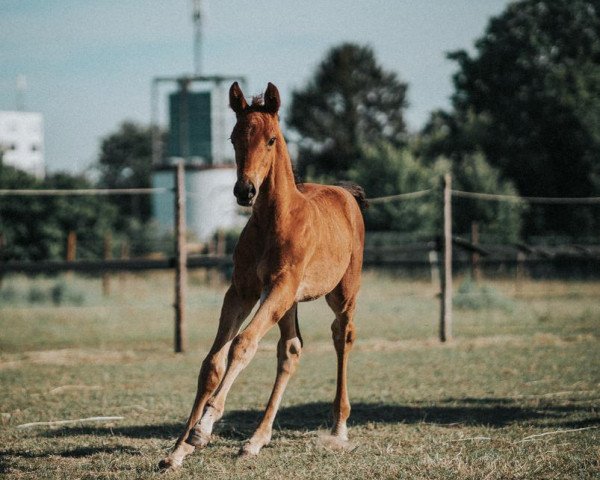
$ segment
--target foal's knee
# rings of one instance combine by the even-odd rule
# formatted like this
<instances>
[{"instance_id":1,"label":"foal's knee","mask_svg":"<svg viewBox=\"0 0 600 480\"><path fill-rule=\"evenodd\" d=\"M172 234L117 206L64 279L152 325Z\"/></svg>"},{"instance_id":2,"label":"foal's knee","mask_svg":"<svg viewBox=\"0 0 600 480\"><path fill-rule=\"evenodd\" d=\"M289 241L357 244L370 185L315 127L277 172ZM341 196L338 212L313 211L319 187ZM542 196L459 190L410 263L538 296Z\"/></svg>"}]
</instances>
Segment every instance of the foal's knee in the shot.
<instances>
[{"instance_id":1,"label":"foal's knee","mask_svg":"<svg viewBox=\"0 0 600 480\"><path fill-rule=\"evenodd\" d=\"M279 370L285 373L292 374L294 371L296 366L300 359L302 347L301 343L298 337L287 340L279 340L277 351Z\"/></svg>"},{"instance_id":2,"label":"foal's knee","mask_svg":"<svg viewBox=\"0 0 600 480\"><path fill-rule=\"evenodd\" d=\"M346 351L351 349L355 341L356 335L354 324L352 321L342 322L336 319L331 326L333 343L337 351Z\"/></svg>"},{"instance_id":3,"label":"foal's knee","mask_svg":"<svg viewBox=\"0 0 600 480\"><path fill-rule=\"evenodd\" d=\"M256 351L258 344L257 340L249 335L245 332L238 334L233 341L230 352L230 362L240 363L245 367L254 355Z\"/></svg>"},{"instance_id":4,"label":"foal's knee","mask_svg":"<svg viewBox=\"0 0 600 480\"><path fill-rule=\"evenodd\" d=\"M225 364L224 359L217 355L213 354L209 354L204 360L201 368L198 382L200 387L204 387L210 391L214 391L218 387L225 372L226 365Z\"/></svg>"}]
</instances>

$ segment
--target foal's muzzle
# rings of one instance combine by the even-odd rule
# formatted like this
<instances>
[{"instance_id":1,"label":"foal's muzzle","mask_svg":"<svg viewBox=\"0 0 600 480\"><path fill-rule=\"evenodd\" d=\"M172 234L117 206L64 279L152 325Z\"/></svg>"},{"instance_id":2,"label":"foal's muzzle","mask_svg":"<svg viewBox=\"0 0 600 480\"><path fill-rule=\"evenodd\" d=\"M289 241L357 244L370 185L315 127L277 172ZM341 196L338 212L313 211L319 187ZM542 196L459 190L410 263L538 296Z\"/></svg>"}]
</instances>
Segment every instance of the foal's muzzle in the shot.
<instances>
[{"instance_id":1,"label":"foal's muzzle","mask_svg":"<svg viewBox=\"0 0 600 480\"><path fill-rule=\"evenodd\" d=\"M236 198L239 205L246 206L251 206L254 202L256 195L256 189L254 185L251 181L247 180L238 180L235 185L233 192Z\"/></svg>"}]
</instances>

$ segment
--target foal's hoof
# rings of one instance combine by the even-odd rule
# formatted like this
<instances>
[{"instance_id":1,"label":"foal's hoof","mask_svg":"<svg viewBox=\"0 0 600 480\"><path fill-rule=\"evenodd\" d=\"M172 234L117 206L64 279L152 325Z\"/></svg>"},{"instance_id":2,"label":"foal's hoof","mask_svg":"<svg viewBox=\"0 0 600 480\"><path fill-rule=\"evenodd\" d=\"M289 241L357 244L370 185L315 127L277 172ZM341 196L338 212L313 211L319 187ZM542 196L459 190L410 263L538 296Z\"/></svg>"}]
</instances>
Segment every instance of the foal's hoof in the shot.
<instances>
[{"instance_id":1,"label":"foal's hoof","mask_svg":"<svg viewBox=\"0 0 600 480\"><path fill-rule=\"evenodd\" d=\"M191 454L194 450L194 446L190 445L183 443L178 443L173 451L165 458L160 461L158 467L165 472L169 471L173 471L178 469L182 466L183 460L187 455Z\"/></svg>"},{"instance_id":2,"label":"foal's hoof","mask_svg":"<svg viewBox=\"0 0 600 480\"><path fill-rule=\"evenodd\" d=\"M179 469L182 465L182 461L178 461L169 456L161 460L158 465L158 468L164 472L173 471Z\"/></svg>"},{"instance_id":3,"label":"foal's hoof","mask_svg":"<svg viewBox=\"0 0 600 480\"><path fill-rule=\"evenodd\" d=\"M256 457L259 453L261 449L262 448L258 445L250 443L246 443L246 444L242 446L238 453L238 457L241 459L251 458Z\"/></svg>"}]
</instances>

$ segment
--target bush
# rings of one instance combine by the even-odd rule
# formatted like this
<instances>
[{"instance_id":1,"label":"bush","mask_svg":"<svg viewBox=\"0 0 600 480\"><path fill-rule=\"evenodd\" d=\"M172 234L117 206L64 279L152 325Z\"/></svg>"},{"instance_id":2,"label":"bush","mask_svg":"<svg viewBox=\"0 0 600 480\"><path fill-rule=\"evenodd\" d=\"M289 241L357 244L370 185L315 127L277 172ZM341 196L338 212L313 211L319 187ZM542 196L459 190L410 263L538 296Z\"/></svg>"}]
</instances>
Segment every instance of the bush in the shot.
<instances>
[{"instance_id":1,"label":"bush","mask_svg":"<svg viewBox=\"0 0 600 480\"><path fill-rule=\"evenodd\" d=\"M513 302L491 287L486 285L478 285L469 278L466 278L461 284L457 292L453 298L453 305L458 308L466 310L473 310L496 309L502 310L508 312L512 312L515 306Z\"/></svg>"}]
</instances>

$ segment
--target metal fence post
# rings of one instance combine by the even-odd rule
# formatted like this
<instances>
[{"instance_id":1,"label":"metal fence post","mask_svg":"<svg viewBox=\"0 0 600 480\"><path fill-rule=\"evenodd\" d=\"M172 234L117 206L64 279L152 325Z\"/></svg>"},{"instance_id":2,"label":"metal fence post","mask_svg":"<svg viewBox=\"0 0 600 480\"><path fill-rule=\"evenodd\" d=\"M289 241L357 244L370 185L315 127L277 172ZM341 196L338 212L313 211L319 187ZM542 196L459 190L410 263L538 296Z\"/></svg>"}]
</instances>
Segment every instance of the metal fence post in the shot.
<instances>
[{"instance_id":1,"label":"metal fence post","mask_svg":"<svg viewBox=\"0 0 600 480\"><path fill-rule=\"evenodd\" d=\"M185 319L185 308L187 284L187 261L186 238L186 221L185 217L186 213L185 180L185 165L183 159L177 164L176 175L175 202L175 243L176 241L175 281L175 352L178 353L184 352L187 348L186 322Z\"/></svg>"},{"instance_id":2,"label":"metal fence post","mask_svg":"<svg viewBox=\"0 0 600 480\"><path fill-rule=\"evenodd\" d=\"M451 190L451 175L447 173L444 177L443 208L443 222L444 226L443 245L443 267L440 324L439 333L440 341L445 342L452 339L452 227Z\"/></svg>"}]
</instances>

